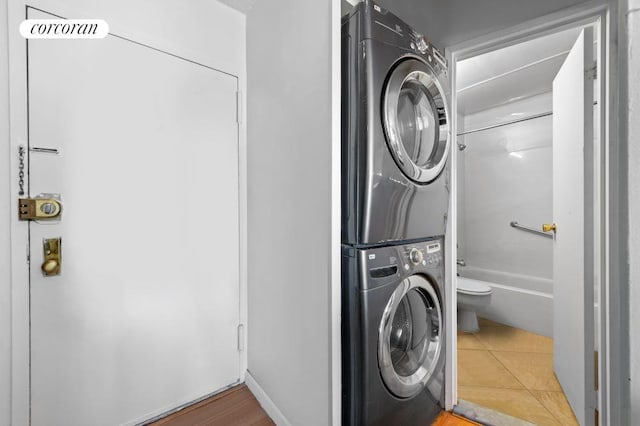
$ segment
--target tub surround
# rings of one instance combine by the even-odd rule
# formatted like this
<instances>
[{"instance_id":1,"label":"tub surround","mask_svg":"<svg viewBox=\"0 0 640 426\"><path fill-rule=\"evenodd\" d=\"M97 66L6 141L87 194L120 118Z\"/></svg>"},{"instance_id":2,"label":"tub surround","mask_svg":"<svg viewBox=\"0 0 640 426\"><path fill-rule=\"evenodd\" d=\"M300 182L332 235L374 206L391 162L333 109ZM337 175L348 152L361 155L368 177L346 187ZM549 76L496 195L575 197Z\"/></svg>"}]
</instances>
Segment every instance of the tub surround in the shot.
<instances>
[{"instance_id":1,"label":"tub surround","mask_svg":"<svg viewBox=\"0 0 640 426\"><path fill-rule=\"evenodd\" d=\"M553 289L552 273L553 240L510 227L511 220L536 228L552 218L552 117L543 117L488 130L464 135L465 150L459 152L460 179L458 184L462 200L459 204L459 257L463 257L467 266L457 268L460 276L488 282L493 291L491 304L478 310L483 316L546 336L552 336L553 324ZM551 93L544 93L463 116L464 131L476 129L550 111L551 107Z\"/></svg>"},{"instance_id":2,"label":"tub surround","mask_svg":"<svg viewBox=\"0 0 640 426\"><path fill-rule=\"evenodd\" d=\"M514 220L524 225L538 227L552 217L552 126L551 117L544 117L489 130L465 135L464 140L467 148L460 153L464 164L464 205L459 218L464 221L463 232L458 239L464 241L465 250L464 257L467 264L483 269L494 270L540 278L552 279L552 240L513 228L509 224ZM509 117L525 116L551 110L551 94L547 93L474 114L465 116L465 130L469 130L503 122Z\"/></svg>"}]
</instances>

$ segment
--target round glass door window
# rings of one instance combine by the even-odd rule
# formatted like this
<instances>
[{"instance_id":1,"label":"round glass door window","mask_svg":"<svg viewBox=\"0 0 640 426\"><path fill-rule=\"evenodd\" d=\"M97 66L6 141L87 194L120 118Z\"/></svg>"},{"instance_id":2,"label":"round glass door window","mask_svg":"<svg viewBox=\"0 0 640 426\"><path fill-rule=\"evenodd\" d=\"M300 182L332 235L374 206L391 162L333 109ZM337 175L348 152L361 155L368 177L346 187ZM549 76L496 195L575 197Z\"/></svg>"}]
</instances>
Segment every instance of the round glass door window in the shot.
<instances>
[{"instance_id":1,"label":"round glass door window","mask_svg":"<svg viewBox=\"0 0 640 426\"><path fill-rule=\"evenodd\" d=\"M384 383L393 394L401 398L412 397L423 389L435 371L439 359L444 337L442 332L443 322L439 299L430 282L422 276L414 275L404 280L393 293L385 308L379 329L378 350L379 367Z\"/></svg>"},{"instance_id":2,"label":"round glass door window","mask_svg":"<svg viewBox=\"0 0 640 426\"><path fill-rule=\"evenodd\" d=\"M432 70L424 63L416 59L408 59L399 63L393 70L386 86L383 105L383 122L388 146L395 161L406 176L417 183L427 183L435 179L443 170L448 156L449 134L448 120L443 90Z\"/></svg>"}]
</instances>

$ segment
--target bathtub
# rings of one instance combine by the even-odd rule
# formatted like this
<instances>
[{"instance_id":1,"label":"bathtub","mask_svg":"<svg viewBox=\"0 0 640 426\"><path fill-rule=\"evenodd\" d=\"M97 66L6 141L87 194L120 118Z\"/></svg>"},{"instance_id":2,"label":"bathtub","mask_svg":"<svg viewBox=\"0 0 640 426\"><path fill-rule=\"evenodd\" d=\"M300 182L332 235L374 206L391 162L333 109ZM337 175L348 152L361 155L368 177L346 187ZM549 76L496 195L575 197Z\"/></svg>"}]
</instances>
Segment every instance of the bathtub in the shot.
<instances>
[{"instance_id":1,"label":"bathtub","mask_svg":"<svg viewBox=\"0 0 640 426\"><path fill-rule=\"evenodd\" d=\"M457 268L460 275L457 279L462 280L478 281L491 287L493 291L490 305L478 310L478 316L549 337L553 337L553 281L549 279L490 270L475 267L469 265Z\"/></svg>"}]
</instances>

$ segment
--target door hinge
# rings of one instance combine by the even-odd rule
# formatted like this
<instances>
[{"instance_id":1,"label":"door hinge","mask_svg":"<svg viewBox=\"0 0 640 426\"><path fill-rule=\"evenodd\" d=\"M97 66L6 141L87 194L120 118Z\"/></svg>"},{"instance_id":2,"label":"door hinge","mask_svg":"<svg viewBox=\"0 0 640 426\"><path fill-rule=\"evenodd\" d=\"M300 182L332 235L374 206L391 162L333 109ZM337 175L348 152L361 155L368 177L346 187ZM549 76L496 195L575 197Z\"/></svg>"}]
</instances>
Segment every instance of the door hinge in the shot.
<instances>
[{"instance_id":1,"label":"door hinge","mask_svg":"<svg viewBox=\"0 0 640 426\"><path fill-rule=\"evenodd\" d=\"M238 351L240 352L244 351L244 344L245 340L244 333L244 324L239 324L237 327L237 336L238 340L237 343Z\"/></svg>"},{"instance_id":2,"label":"door hinge","mask_svg":"<svg viewBox=\"0 0 640 426\"><path fill-rule=\"evenodd\" d=\"M236 94L237 114L237 118L236 120L238 124L242 124L242 92L237 90Z\"/></svg>"},{"instance_id":3,"label":"door hinge","mask_svg":"<svg viewBox=\"0 0 640 426\"><path fill-rule=\"evenodd\" d=\"M594 387L595 391L599 391L599 353L598 351L594 351Z\"/></svg>"},{"instance_id":4,"label":"door hinge","mask_svg":"<svg viewBox=\"0 0 640 426\"><path fill-rule=\"evenodd\" d=\"M587 406L589 406L594 409L598 409L599 405L599 392L594 390L594 391L591 392L591 401L587 401Z\"/></svg>"},{"instance_id":5,"label":"door hinge","mask_svg":"<svg viewBox=\"0 0 640 426\"><path fill-rule=\"evenodd\" d=\"M585 70L585 76L587 79L596 80L597 78L597 62L594 62L592 65Z\"/></svg>"}]
</instances>

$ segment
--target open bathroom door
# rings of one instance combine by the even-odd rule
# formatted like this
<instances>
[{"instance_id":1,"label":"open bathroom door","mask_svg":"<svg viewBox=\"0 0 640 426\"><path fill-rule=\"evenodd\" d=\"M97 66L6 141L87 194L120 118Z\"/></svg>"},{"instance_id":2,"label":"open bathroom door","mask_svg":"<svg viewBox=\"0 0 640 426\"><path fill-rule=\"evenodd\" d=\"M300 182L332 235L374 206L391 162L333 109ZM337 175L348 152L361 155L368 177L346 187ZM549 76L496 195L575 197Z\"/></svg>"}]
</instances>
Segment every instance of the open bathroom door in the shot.
<instances>
[{"instance_id":1,"label":"open bathroom door","mask_svg":"<svg viewBox=\"0 0 640 426\"><path fill-rule=\"evenodd\" d=\"M593 241L594 229L593 204L594 200L593 77L593 28L584 28L553 81L553 217L556 227L553 260L554 298L554 367L556 375L581 426L595 423L596 397L594 386L594 303Z\"/></svg>"}]
</instances>

